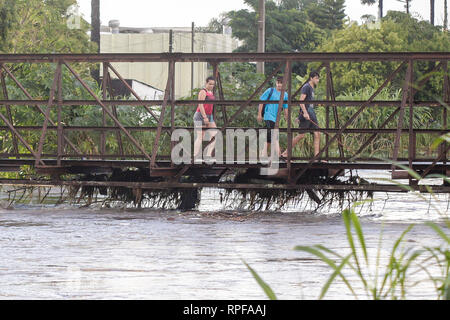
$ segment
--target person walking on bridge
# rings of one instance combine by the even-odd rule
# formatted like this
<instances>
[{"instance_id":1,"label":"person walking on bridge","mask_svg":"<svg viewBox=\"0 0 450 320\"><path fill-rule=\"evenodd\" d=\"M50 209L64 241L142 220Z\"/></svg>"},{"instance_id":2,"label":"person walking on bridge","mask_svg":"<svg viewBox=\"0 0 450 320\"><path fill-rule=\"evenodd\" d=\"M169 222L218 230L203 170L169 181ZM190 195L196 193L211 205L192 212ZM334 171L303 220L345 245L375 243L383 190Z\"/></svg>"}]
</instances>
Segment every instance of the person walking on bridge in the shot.
<instances>
[{"instance_id":1,"label":"person walking on bridge","mask_svg":"<svg viewBox=\"0 0 450 320\"><path fill-rule=\"evenodd\" d=\"M269 88L261 95L260 100L270 100L277 101L277 103L269 104L259 104L257 120L260 124L264 120L267 131L267 141L263 148L261 152L261 158L267 158L267 152L269 147L273 148L270 153L278 157L280 156L280 149L278 140L272 142L272 131L275 127L276 122L278 114L278 109L279 107L278 102L280 99L283 81L283 76L277 76L276 81L276 87ZM288 104L283 104L284 113L286 121L288 118ZM286 91L284 94L284 101L288 101L288 95Z\"/></svg>"},{"instance_id":2,"label":"person walking on bridge","mask_svg":"<svg viewBox=\"0 0 450 320\"><path fill-rule=\"evenodd\" d=\"M296 120L299 124L299 128L304 129L309 129L314 135L314 155L318 154L320 150L320 132L314 130L319 129L317 117L314 108L313 104L306 104L308 105L302 104L300 106L300 112L298 117ZM308 82L301 88L301 92L300 101L310 101L314 100L314 88L318 85L320 78L319 72L312 71L309 76ZM305 135L305 133L301 133L293 138L292 145L292 150L296 145ZM288 154L287 148L281 155L283 158L287 158Z\"/></svg>"},{"instance_id":3,"label":"person walking on bridge","mask_svg":"<svg viewBox=\"0 0 450 320\"><path fill-rule=\"evenodd\" d=\"M199 103L193 118L195 130L196 130L198 134L194 143L194 162L202 162L202 144L203 138L206 132L203 128L217 128L213 116L213 111L214 105L211 101L210 103ZM205 87L199 91L198 100L212 101L216 99L215 98L213 91L215 84L215 78L211 76L206 79ZM212 152L215 146L215 140L209 144L207 148L206 154L207 158L212 156ZM212 140L217 132L215 131L213 132L209 132Z\"/></svg>"}]
</instances>

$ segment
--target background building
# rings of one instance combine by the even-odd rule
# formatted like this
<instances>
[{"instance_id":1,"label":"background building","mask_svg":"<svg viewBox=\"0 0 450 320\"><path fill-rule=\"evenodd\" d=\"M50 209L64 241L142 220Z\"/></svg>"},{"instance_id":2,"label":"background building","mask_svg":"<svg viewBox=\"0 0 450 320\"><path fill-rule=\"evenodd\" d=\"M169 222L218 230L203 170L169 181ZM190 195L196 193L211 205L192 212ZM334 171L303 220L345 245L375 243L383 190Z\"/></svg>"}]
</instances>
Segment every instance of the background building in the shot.
<instances>
[{"instance_id":1,"label":"background building","mask_svg":"<svg viewBox=\"0 0 450 320\"><path fill-rule=\"evenodd\" d=\"M102 25L101 32L101 53L154 53L169 52L169 31L173 32L172 52L192 52L192 35L191 28L140 28L120 27L118 20L111 20L108 27ZM163 91L166 85L168 70L168 63L113 63L114 68L126 79L133 79ZM231 30L225 29L223 34L211 33L194 33L194 53L210 53L231 52L239 46L238 40L231 37ZM175 73L175 98L191 95L191 63L177 63ZM192 88L202 87L207 76L211 74L206 63L194 63Z\"/></svg>"}]
</instances>

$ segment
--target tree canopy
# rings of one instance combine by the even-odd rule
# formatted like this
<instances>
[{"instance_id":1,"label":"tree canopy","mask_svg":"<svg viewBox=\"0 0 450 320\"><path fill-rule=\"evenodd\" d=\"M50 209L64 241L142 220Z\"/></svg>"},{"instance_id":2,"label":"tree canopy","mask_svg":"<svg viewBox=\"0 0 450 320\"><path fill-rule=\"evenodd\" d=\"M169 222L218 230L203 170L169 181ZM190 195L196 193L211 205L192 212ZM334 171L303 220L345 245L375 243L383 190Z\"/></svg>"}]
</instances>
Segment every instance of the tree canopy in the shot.
<instances>
[{"instance_id":1,"label":"tree canopy","mask_svg":"<svg viewBox=\"0 0 450 320\"><path fill-rule=\"evenodd\" d=\"M442 31L437 27L432 26L428 21L420 21L402 12L389 11L385 18L383 18L379 28L371 28L370 26L353 24L346 28L335 32L317 48L317 51L328 52L409 52L415 51L432 52L450 52L450 34ZM385 79L387 75L395 69L395 64L379 62L365 63L342 63L334 65L335 79L339 79L335 85L337 90L342 92L356 90L365 87L375 87ZM416 76L418 77L431 70L429 63L419 63L414 66ZM436 83L430 90L436 92L440 91L441 85Z\"/></svg>"},{"instance_id":2,"label":"tree canopy","mask_svg":"<svg viewBox=\"0 0 450 320\"><path fill-rule=\"evenodd\" d=\"M94 51L95 47L90 41L86 33L89 29L89 24L81 18L79 28L70 28L67 23L67 11L70 6L78 4L76 0L0 0L0 15L2 18L0 22L0 51L4 53L50 53L54 52L61 53L86 53Z\"/></svg>"}]
</instances>

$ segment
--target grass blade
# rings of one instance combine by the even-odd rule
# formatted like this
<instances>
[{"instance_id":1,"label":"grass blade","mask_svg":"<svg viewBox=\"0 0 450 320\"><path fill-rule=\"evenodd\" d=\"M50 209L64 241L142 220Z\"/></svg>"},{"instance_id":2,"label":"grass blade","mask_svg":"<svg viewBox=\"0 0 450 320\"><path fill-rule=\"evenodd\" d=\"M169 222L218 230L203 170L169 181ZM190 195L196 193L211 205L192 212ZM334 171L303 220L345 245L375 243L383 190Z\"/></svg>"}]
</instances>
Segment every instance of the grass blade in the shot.
<instances>
[{"instance_id":1,"label":"grass blade","mask_svg":"<svg viewBox=\"0 0 450 320\"><path fill-rule=\"evenodd\" d=\"M255 279L259 285L263 290L269 299L273 300L277 300L275 293L273 291L267 283L263 281L261 277L244 261L243 262L252 274L252 275Z\"/></svg>"}]
</instances>

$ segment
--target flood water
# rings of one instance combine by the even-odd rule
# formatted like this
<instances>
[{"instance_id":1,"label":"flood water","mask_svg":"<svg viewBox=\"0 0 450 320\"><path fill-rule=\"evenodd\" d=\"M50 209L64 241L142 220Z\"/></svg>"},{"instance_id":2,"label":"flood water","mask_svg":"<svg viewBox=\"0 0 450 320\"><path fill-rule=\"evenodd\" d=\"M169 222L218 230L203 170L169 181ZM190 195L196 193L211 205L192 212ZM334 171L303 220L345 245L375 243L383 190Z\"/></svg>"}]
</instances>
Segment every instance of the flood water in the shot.
<instances>
[{"instance_id":1,"label":"flood water","mask_svg":"<svg viewBox=\"0 0 450 320\"><path fill-rule=\"evenodd\" d=\"M339 208L326 208L320 212L313 212L300 206L277 212L237 212L219 203L219 190L202 191L199 211L181 213L173 210L92 207L82 208L69 204L59 205L22 204L0 210L0 299L263 299L267 298L242 261L247 262L271 287L279 299L317 299L324 284L333 271L310 254L293 250L294 246L321 244L342 254L349 254L349 248ZM410 224L415 224L404 245L417 248L421 246L438 246L443 243L433 230L425 224L428 220L443 225L443 215L448 215L449 195L440 195L431 201L434 208L426 201L413 194L394 194L376 193L371 207L365 205L359 213L369 253L371 273L375 273L376 257L379 251L381 267L385 265L394 242ZM436 299L436 292L432 284L424 282L408 289L408 298ZM340 282L335 282L324 299L355 299L349 290ZM410 277L414 281L424 278L423 273ZM362 290L357 288L358 299L366 298ZM0 195L5 202L6 195L4 189ZM354 287L360 287L360 282L354 281ZM383 229L381 245L379 236ZM349 271L349 278L355 279Z\"/></svg>"}]
</instances>

